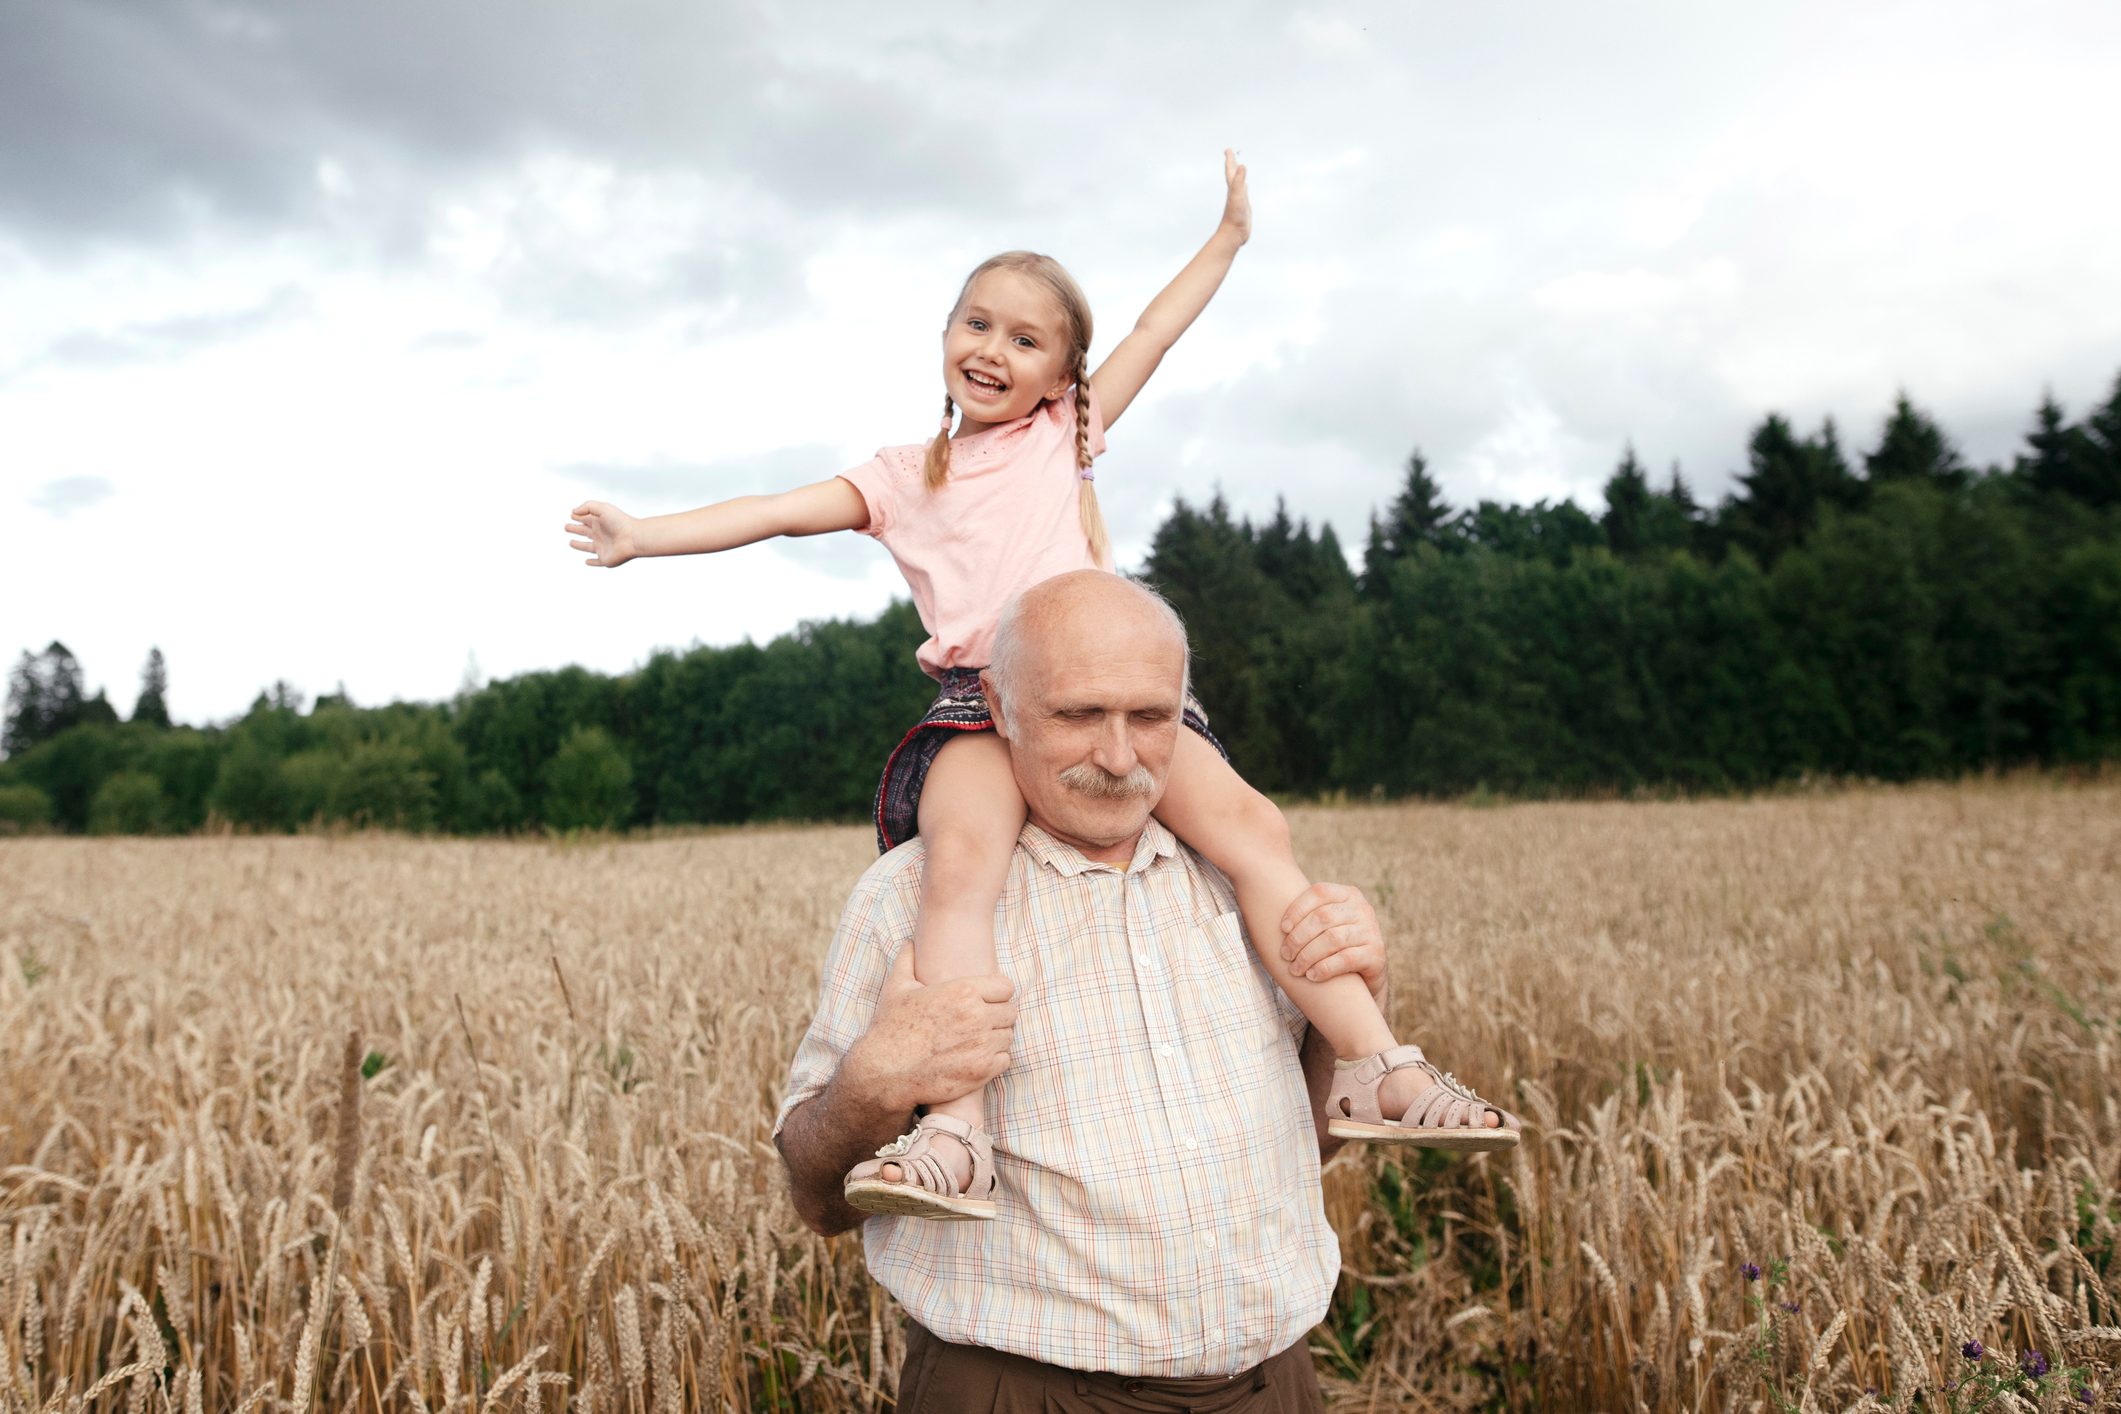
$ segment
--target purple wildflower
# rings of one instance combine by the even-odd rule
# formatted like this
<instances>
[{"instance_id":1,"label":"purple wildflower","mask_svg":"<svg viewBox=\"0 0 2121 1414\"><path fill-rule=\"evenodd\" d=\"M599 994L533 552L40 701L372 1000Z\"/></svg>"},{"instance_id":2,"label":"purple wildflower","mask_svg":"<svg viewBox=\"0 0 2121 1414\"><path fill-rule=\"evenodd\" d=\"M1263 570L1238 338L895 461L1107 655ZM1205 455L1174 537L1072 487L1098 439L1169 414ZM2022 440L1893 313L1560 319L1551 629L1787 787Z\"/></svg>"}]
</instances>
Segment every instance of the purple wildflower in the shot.
<instances>
[{"instance_id":1,"label":"purple wildflower","mask_svg":"<svg viewBox=\"0 0 2121 1414\"><path fill-rule=\"evenodd\" d=\"M1748 1262L1741 1266L1740 1274L1745 1281L1749 1283L1758 1281L1762 1274L1762 1269L1756 1264Z\"/></svg>"},{"instance_id":2,"label":"purple wildflower","mask_svg":"<svg viewBox=\"0 0 2121 1414\"><path fill-rule=\"evenodd\" d=\"M1801 1310L1801 1302L1793 1299L1777 1303L1783 1311L1790 1314L1798 1314Z\"/></svg>"},{"instance_id":3,"label":"purple wildflower","mask_svg":"<svg viewBox=\"0 0 2121 1414\"><path fill-rule=\"evenodd\" d=\"M2037 1380L2049 1373L2051 1368L2050 1363L2043 1353L2036 1349L2028 1349L2021 1353L2020 1367L2027 1378Z\"/></svg>"},{"instance_id":4,"label":"purple wildflower","mask_svg":"<svg viewBox=\"0 0 2121 1414\"><path fill-rule=\"evenodd\" d=\"M1973 1361L1979 1361L1983 1359L1986 1353L1985 1348L1979 1340L1970 1340L1961 1347L1961 1354L1967 1359Z\"/></svg>"},{"instance_id":5,"label":"purple wildflower","mask_svg":"<svg viewBox=\"0 0 2121 1414\"><path fill-rule=\"evenodd\" d=\"M2095 1396L2093 1390L2089 1387L2079 1387L2076 1392L2076 1396L2079 1401L2087 1405L2095 1403Z\"/></svg>"}]
</instances>

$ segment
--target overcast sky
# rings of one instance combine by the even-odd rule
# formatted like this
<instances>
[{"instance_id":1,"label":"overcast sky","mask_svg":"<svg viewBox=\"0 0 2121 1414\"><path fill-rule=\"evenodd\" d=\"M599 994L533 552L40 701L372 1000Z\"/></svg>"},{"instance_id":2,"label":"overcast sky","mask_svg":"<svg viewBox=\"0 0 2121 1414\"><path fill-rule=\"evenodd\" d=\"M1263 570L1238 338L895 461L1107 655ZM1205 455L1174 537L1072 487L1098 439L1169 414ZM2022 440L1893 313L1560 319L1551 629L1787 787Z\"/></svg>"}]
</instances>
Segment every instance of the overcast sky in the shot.
<instances>
[{"instance_id":1,"label":"overcast sky","mask_svg":"<svg viewBox=\"0 0 2121 1414\"><path fill-rule=\"evenodd\" d=\"M995 250L1030 246L1065 261L1093 301L1099 358L1214 228L1226 144L1250 166L1256 230L1224 289L1116 429L1097 482L1125 567L1177 497L1268 516L1278 495L1355 546L1418 444L1454 502L1571 496L1588 509L1627 442L1661 475L1676 460L1704 501L1727 490L1750 427L1772 409L1864 448L1902 385L1980 462L2008 461L2045 387L2076 417L2121 372L2121 185L2112 180L2121 7L2104 0L2046 4L1448 4L949 6L412 0L287 4L0 0L0 491L18 532L0 567L0 653L65 641L125 713L150 645L168 655L175 717L223 721L275 678L368 703L449 696L473 659L488 678L570 663L621 672L658 647L767 638L807 618L872 615L902 588L883 549L853 534L596 571L566 549L565 512L589 496L647 515L823 478L932 430L941 387L937 333L965 270Z\"/></svg>"}]
</instances>

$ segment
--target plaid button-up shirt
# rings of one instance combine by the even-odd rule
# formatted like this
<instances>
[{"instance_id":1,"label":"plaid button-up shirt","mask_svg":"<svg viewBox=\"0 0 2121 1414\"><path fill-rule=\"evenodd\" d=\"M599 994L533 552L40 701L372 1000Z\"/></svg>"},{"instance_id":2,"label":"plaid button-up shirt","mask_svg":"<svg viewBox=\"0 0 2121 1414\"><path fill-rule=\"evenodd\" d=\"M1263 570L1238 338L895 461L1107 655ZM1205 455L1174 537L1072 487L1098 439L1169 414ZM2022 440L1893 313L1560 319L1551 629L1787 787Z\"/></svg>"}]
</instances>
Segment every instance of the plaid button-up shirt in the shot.
<instances>
[{"instance_id":1,"label":"plaid button-up shirt","mask_svg":"<svg viewBox=\"0 0 2121 1414\"><path fill-rule=\"evenodd\" d=\"M1010 1068L986 1089L986 1113L999 1181L998 1216L990 1223L871 1217L862 1228L869 1270L918 1322L947 1341L983 1345L1068 1368L1167 1378L1236 1373L1288 1348L1324 1316L1339 1266L1338 1243L1323 1214L1315 1126L1297 1054L1306 1022L1252 953L1228 882L1152 818L1125 869L1091 861L1031 824L1024 828L999 908L998 959L1020 1002ZM797 1053L777 1123L825 1087L851 1044L867 1030L892 960L914 935L924 846L916 839L877 861L855 887L825 961L818 1008Z\"/></svg>"}]
</instances>

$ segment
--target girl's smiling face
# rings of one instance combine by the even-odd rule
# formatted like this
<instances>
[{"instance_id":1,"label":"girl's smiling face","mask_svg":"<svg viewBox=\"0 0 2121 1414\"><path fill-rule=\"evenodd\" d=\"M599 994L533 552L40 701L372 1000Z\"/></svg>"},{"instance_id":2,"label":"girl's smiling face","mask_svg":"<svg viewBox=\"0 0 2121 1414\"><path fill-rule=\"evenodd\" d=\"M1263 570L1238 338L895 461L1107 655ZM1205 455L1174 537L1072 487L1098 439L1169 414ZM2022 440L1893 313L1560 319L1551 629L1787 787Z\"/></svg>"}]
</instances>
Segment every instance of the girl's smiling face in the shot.
<instances>
[{"instance_id":1,"label":"girl's smiling face","mask_svg":"<svg viewBox=\"0 0 2121 1414\"><path fill-rule=\"evenodd\" d=\"M943 336L945 389L964 415L959 434L1026 416L1043 401L1061 396L1069 386L1072 360L1066 317L1051 295L1037 281L1006 267L983 272L970 286Z\"/></svg>"}]
</instances>

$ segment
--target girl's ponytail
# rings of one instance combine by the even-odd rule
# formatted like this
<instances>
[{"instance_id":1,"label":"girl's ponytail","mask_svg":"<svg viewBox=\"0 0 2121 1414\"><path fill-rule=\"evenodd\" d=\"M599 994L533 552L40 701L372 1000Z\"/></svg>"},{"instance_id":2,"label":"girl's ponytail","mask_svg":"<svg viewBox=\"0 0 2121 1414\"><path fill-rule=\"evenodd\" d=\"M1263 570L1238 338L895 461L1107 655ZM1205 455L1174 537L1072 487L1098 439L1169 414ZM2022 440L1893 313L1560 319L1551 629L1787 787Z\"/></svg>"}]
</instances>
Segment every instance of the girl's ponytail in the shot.
<instances>
[{"instance_id":1,"label":"girl's ponytail","mask_svg":"<svg viewBox=\"0 0 2121 1414\"><path fill-rule=\"evenodd\" d=\"M1090 415L1089 384L1085 360L1078 358L1074 395L1076 426L1076 459L1081 476L1079 482L1079 515L1094 562L1101 568L1112 568L1109 539L1090 472L1092 458L1089 449L1088 419Z\"/></svg>"},{"instance_id":2,"label":"girl's ponytail","mask_svg":"<svg viewBox=\"0 0 2121 1414\"><path fill-rule=\"evenodd\" d=\"M924 462L924 483L927 490L933 492L944 484L949 474L950 454L950 435L954 405L950 396L946 393L940 430L928 447Z\"/></svg>"}]
</instances>

